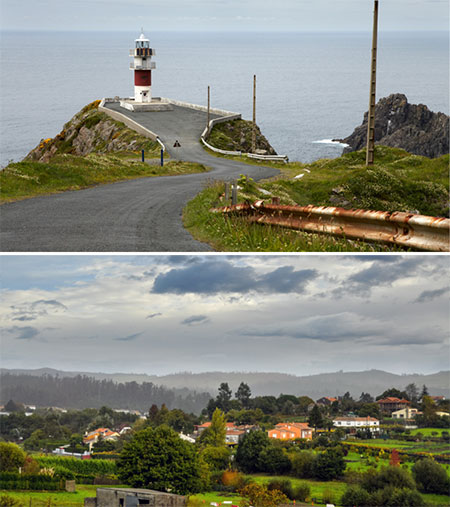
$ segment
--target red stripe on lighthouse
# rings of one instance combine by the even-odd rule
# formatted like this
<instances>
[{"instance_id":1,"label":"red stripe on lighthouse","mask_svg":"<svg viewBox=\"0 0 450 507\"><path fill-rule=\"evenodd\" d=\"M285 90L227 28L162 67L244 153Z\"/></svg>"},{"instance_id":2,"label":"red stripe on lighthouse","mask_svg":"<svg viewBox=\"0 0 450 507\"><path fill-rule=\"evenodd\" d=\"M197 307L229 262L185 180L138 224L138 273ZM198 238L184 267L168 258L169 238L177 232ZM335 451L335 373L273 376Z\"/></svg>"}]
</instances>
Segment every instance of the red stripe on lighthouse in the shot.
<instances>
[{"instance_id":1,"label":"red stripe on lighthouse","mask_svg":"<svg viewBox=\"0 0 450 507\"><path fill-rule=\"evenodd\" d=\"M135 83L134 81L135 86L151 86L151 71L149 70L135 70Z\"/></svg>"}]
</instances>

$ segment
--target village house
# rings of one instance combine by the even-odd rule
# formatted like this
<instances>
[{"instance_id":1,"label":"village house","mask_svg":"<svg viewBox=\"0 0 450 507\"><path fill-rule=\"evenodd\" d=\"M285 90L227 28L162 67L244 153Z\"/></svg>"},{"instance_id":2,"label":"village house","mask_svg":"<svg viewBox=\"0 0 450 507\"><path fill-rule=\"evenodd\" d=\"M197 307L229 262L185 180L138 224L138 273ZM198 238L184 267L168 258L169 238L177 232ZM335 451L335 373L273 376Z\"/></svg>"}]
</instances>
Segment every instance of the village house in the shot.
<instances>
[{"instance_id":1,"label":"village house","mask_svg":"<svg viewBox=\"0 0 450 507\"><path fill-rule=\"evenodd\" d=\"M114 441L118 439L120 435L116 432L111 430L108 428L99 428L91 432L87 433L83 439L83 442L85 445L89 445L89 451L91 451L94 444L98 442L101 437L104 440L110 440Z\"/></svg>"},{"instance_id":2,"label":"village house","mask_svg":"<svg viewBox=\"0 0 450 507\"><path fill-rule=\"evenodd\" d=\"M416 415L421 414L423 413L418 410L418 409L410 407L405 407L405 408L392 412L391 416L395 419L412 420L414 419Z\"/></svg>"},{"instance_id":3,"label":"village house","mask_svg":"<svg viewBox=\"0 0 450 507\"><path fill-rule=\"evenodd\" d=\"M365 417L336 417L333 421L333 425L337 428L350 429L350 432L355 432L359 429L364 429L368 428L371 432L379 431L380 424L379 420L369 416Z\"/></svg>"},{"instance_id":4,"label":"village house","mask_svg":"<svg viewBox=\"0 0 450 507\"><path fill-rule=\"evenodd\" d=\"M333 397L323 397L317 400L316 399L316 404L322 406L331 406L334 402L338 401L338 399Z\"/></svg>"},{"instance_id":5,"label":"village house","mask_svg":"<svg viewBox=\"0 0 450 507\"><path fill-rule=\"evenodd\" d=\"M235 423L227 422L226 425L226 433L225 440L226 444L231 445L237 445L245 434L253 430L259 429L259 427L254 425L235 425ZM198 436L206 429L211 426L211 422L207 422L196 427L196 432Z\"/></svg>"},{"instance_id":6,"label":"village house","mask_svg":"<svg viewBox=\"0 0 450 507\"><path fill-rule=\"evenodd\" d=\"M411 404L409 400L404 399L400 399L395 397L386 397L388 398L381 399L376 402L379 407L381 412L390 413L400 410Z\"/></svg>"},{"instance_id":7,"label":"village house","mask_svg":"<svg viewBox=\"0 0 450 507\"><path fill-rule=\"evenodd\" d=\"M268 431L268 436L275 439L284 440L304 439L311 440L314 429L309 427L307 423L288 423L278 423L274 429Z\"/></svg>"}]
</instances>

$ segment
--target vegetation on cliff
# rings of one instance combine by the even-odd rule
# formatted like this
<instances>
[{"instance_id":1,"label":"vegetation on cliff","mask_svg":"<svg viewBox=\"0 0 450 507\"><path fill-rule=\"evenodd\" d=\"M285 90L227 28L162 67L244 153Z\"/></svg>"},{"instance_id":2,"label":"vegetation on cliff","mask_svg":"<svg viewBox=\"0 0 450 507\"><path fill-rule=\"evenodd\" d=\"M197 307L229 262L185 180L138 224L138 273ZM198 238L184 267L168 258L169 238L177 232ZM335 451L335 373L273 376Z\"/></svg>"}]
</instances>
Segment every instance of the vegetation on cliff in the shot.
<instances>
[{"instance_id":1,"label":"vegetation on cliff","mask_svg":"<svg viewBox=\"0 0 450 507\"><path fill-rule=\"evenodd\" d=\"M280 175L266 182L257 184L248 178L241 178L238 202L269 199L279 196L281 204L298 205L336 206L351 209L369 209L383 211L401 211L441 217L449 215L449 192L448 155L434 159L413 155L401 149L376 146L374 166L368 169L365 165L365 151L352 152L334 160L322 159L309 164L297 162L287 164L275 163L270 164L280 169ZM388 247L338 239L247 223L241 218L229 218L209 212L210 207L226 205L220 198L224 191L224 184L217 183L204 190L185 207L184 219L185 225L196 238L211 244L218 250L241 251L351 251L384 250Z\"/></svg>"},{"instance_id":2,"label":"vegetation on cliff","mask_svg":"<svg viewBox=\"0 0 450 507\"><path fill-rule=\"evenodd\" d=\"M42 140L39 145L28 154L25 160L30 160L42 162L47 162L57 155L68 154L79 156L83 156L93 153L106 153L127 152L131 154L136 154L144 149L149 158L158 156L160 148L159 144L139 134L122 123L113 119L97 109L100 102L97 100L87 105L68 122L64 125L63 129L55 138Z\"/></svg>"},{"instance_id":3,"label":"vegetation on cliff","mask_svg":"<svg viewBox=\"0 0 450 507\"><path fill-rule=\"evenodd\" d=\"M11 163L0 172L0 202L5 202L58 192L81 189L94 185L143 177L162 176L204 172L208 170L204 165L177 161L166 161L162 168L159 163L160 145L130 129L124 124L114 120L98 110L99 101L95 101L84 108L69 121L55 138L41 141L39 145L30 152L22 162ZM147 163L141 162L141 149L145 150Z\"/></svg>"},{"instance_id":4,"label":"vegetation on cliff","mask_svg":"<svg viewBox=\"0 0 450 507\"><path fill-rule=\"evenodd\" d=\"M252 141L253 123L249 121L239 119L223 123L218 124L214 126L208 138L208 143L216 148L229 151L241 151L247 153L252 152ZM259 154L276 155L275 151L266 138L262 134L258 126L256 128L256 152Z\"/></svg>"}]
</instances>

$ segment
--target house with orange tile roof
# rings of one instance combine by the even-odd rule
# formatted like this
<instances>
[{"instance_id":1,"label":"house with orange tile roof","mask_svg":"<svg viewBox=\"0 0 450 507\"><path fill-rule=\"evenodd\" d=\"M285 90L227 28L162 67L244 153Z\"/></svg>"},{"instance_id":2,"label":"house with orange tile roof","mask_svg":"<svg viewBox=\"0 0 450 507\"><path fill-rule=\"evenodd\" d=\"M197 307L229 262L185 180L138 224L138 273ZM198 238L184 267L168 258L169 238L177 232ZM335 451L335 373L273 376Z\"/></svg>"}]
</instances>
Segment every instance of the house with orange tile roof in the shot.
<instances>
[{"instance_id":1,"label":"house with orange tile roof","mask_svg":"<svg viewBox=\"0 0 450 507\"><path fill-rule=\"evenodd\" d=\"M335 402L339 400L338 399L333 397L323 397L319 399L316 402L317 405L328 406L333 405L331 404Z\"/></svg>"},{"instance_id":2,"label":"house with orange tile roof","mask_svg":"<svg viewBox=\"0 0 450 507\"><path fill-rule=\"evenodd\" d=\"M250 431L257 429L259 427L252 425L236 425L232 422L226 422L226 432L225 441L227 445L237 445L244 435ZM211 426L211 422L206 422L196 427L197 435L200 435L203 431Z\"/></svg>"},{"instance_id":3,"label":"house with orange tile roof","mask_svg":"<svg viewBox=\"0 0 450 507\"><path fill-rule=\"evenodd\" d=\"M387 413L391 413L398 410L402 409L410 405L411 402L405 399L400 399L396 397L388 397L376 401L381 411Z\"/></svg>"},{"instance_id":4,"label":"house with orange tile roof","mask_svg":"<svg viewBox=\"0 0 450 507\"><path fill-rule=\"evenodd\" d=\"M284 423L278 423L274 429L268 431L268 437L281 440L307 439L311 441L314 429L310 428L307 423L293 423L288 422Z\"/></svg>"},{"instance_id":5,"label":"house with orange tile roof","mask_svg":"<svg viewBox=\"0 0 450 507\"><path fill-rule=\"evenodd\" d=\"M100 438L104 440L117 440L120 436L118 432L113 431L108 428L98 428L91 432L87 433L83 439L83 443L86 445L89 445L89 449L91 452L93 444L97 443Z\"/></svg>"}]
</instances>

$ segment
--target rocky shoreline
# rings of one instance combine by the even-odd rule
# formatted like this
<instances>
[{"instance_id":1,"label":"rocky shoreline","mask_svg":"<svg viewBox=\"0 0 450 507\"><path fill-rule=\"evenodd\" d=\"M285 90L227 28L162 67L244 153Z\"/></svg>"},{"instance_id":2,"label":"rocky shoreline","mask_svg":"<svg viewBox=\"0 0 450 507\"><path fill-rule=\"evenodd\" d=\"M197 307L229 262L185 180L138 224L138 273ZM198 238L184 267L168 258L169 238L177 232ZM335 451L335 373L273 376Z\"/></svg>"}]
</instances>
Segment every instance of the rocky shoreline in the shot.
<instances>
[{"instance_id":1,"label":"rocky shoreline","mask_svg":"<svg viewBox=\"0 0 450 507\"><path fill-rule=\"evenodd\" d=\"M412 154L425 156L431 158L436 158L449 153L449 116L440 112L436 113L430 110L425 104L410 104L404 94L393 94L387 97L380 99L375 108L375 140L376 144L404 149ZM362 149L366 146L367 138L367 123L368 115L366 111L362 124L356 128L352 134L346 138L332 140L350 145L343 150L346 153Z\"/></svg>"}]
</instances>

